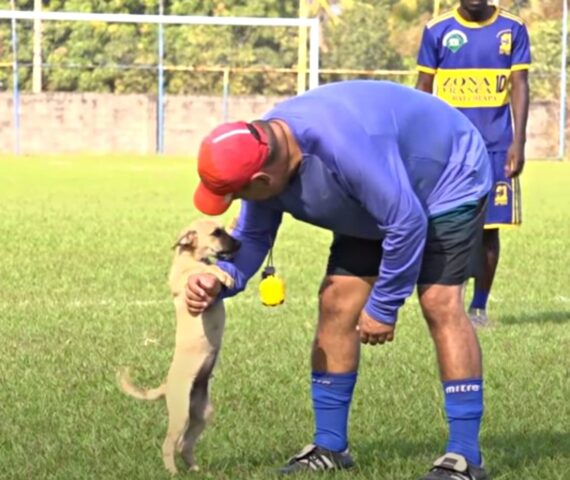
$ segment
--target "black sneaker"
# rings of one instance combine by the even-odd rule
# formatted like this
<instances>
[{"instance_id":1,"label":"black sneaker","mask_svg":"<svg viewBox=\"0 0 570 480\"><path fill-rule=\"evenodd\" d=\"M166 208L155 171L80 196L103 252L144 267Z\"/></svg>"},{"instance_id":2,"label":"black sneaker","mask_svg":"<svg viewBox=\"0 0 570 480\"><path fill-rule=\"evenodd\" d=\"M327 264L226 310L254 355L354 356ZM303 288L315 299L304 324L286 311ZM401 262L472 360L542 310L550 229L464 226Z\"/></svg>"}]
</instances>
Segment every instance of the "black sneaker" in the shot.
<instances>
[{"instance_id":1,"label":"black sneaker","mask_svg":"<svg viewBox=\"0 0 570 480\"><path fill-rule=\"evenodd\" d=\"M353 468L354 462L347 449L341 452L334 452L311 444L306 446L303 450L289 460L287 464L277 471L281 474L291 474L310 471L315 472L319 472L346 469Z\"/></svg>"},{"instance_id":2,"label":"black sneaker","mask_svg":"<svg viewBox=\"0 0 570 480\"><path fill-rule=\"evenodd\" d=\"M463 456L452 453L447 453L435 461L432 468L428 474L420 478L420 480L442 480L446 479L451 480L490 480L490 476L486 472L483 466L479 467L469 464Z\"/></svg>"}]
</instances>

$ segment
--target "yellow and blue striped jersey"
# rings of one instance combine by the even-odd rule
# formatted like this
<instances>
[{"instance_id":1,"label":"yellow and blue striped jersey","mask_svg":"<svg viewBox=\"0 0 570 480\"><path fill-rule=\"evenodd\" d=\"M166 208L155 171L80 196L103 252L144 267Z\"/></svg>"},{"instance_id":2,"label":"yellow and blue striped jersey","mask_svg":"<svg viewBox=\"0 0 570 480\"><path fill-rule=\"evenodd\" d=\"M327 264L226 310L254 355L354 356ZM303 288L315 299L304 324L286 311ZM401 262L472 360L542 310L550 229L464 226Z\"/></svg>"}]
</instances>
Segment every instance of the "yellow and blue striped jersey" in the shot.
<instances>
[{"instance_id":1,"label":"yellow and blue striped jersey","mask_svg":"<svg viewBox=\"0 0 570 480\"><path fill-rule=\"evenodd\" d=\"M527 30L521 18L497 7L492 17L483 22L469 22L462 18L457 9L437 17L428 23L424 30L418 58L418 70L435 75L435 94L463 112L481 132L489 151L506 151L511 144L513 135L510 105L510 77L512 71L528 69L531 61L530 44Z\"/></svg>"}]
</instances>

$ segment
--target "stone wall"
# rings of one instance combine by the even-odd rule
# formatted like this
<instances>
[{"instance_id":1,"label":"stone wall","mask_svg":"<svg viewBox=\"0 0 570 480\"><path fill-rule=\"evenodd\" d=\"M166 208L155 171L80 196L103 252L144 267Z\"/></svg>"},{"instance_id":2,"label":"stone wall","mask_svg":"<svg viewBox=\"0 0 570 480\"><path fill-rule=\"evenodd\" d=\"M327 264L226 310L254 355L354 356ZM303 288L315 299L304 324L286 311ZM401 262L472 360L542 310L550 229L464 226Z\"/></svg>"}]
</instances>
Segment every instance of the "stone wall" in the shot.
<instances>
[{"instance_id":1,"label":"stone wall","mask_svg":"<svg viewBox=\"0 0 570 480\"><path fill-rule=\"evenodd\" d=\"M21 95L21 152L26 153L129 153L146 154L156 152L156 97L147 95L120 95L85 93L40 93ZM222 97L190 96L167 96L165 110L165 151L170 154L195 155L201 138L214 126L223 119ZM558 105L554 102L534 102L531 107L528 131L527 157L546 157L557 155L558 141ZM251 97L230 97L228 107L229 118L250 120L258 117L281 99L278 97L255 96ZM12 127L12 95L3 91L0 95L0 152L11 152L13 148L14 131ZM570 141L570 128L566 136Z\"/></svg>"}]
</instances>

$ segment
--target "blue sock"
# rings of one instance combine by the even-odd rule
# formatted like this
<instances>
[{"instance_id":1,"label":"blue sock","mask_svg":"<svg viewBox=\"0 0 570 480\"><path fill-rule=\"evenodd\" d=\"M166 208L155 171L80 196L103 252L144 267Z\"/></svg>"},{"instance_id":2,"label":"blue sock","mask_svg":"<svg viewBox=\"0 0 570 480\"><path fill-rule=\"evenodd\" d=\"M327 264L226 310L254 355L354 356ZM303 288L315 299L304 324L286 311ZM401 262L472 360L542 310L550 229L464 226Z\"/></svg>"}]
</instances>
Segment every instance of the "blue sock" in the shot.
<instances>
[{"instance_id":1,"label":"blue sock","mask_svg":"<svg viewBox=\"0 0 570 480\"><path fill-rule=\"evenodd\" d=\"M473 298L471 303L470 308L475 309L486 309L488 299L490 292L485 290L475 289Z\"/></svg>"},{"instance_id":2,"label":"blue sock","mask_svg":"<svg viewBox=\"0 0 570 480\"><path fill-rule=\"evenodd\" d=\"M462 455L466 458L468 462L477 466L481 464L481 456L479 444L479 433L483 410L483 383L481 378L468 379L443 382L445 401L445 407L449 428L449 438L446 451Z\"/></svg>"},{"instance_id":3,"label":"blue sock","mask_svg":"<svg viewBox=\"0 0 570 480\"><path fill-rule=\"evenodd\" d=\"M353 392L357 377L357 372L338 374L320 372L312 372L312 387L311 387L316 428L314 438L314 444L326 449L337 452L344 451L348 447L347 432L349 411Z\"/></svg>"}]
</instances>

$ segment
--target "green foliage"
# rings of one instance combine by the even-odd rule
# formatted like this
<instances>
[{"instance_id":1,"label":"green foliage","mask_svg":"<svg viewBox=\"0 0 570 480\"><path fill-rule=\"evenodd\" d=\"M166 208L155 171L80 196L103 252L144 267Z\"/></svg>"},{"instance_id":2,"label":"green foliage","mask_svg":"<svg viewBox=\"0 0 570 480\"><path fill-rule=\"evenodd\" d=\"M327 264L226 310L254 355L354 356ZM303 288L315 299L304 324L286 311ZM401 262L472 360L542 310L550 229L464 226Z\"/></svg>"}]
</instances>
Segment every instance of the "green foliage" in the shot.
<instances>
[{"instance_id":1,"label":"green foliage","mask_svg":"<svg viewBox=\"0 0 570 480\"><path fill-rule=\"evenodd\" d=\"M275 69L296 69L298 57L298 28L184 26L165 26L165 65L169 67L165 72L166 91L173 94L191 93L206 94L223 92L223 69L250 69L230 74L231 94L289 94L295 92L296 74ZM43 22L43 88L48 91L84 91L130 93L155 93L157 88L158 26L147 24L138 25L71 22ZM322 18L321 46L321 67L331 69L367 70L413 68L422 29L432 12L434 0L342 0L337 3L337 21L332 21L325 9L315 10ZM557 91L560 51L560 1L506 0L500 4L528 18L533 48L534 65L531 79L535 98L548 98ZM164 14L219 16L292 17L298 15L298 2L281 2L274 0L164 0ZM66 11L158 14L159 0L44 0L43 9L54 11ZM20 86L25 90L31 90L32 39L33 35L32 22L18 21L17 25ZM0 91L12 87L12 50L9 21L0 21ZM321 74L322 82L354 77L356 73L341 75ZM33 10L33 0L16 0L18 10ZM440 0L440 12L457 5L456 0ZM0 9L10 9L10 0L0 0ZM413 82L413 76L393 78L398 81Z\"/></svg>"},{"instance_id":2,"label":"green foliage","mask_svg":"<svg viewBox=\"0 0 570 480\"><path fill-rule=\"evenodd\" d=\"M561 22L556 20L535 22L530 31L533 59L533 71L538 73L530 75L530 85L532 94L534 98L547 99L553 98L558 96L559 86L559 79L561 52L561 43L560 38Z\"/></svg>"},{"instance_id":3,"label":"green foliage","mask_svg":"<svg viewBox=\"0 0 570 480\"><path fill-rule=\"evenodd\" d=\"M356 2L350 7L343 10L338 25L329 22L326 26L326 49L322 57L322 67L327 68L337 68L362 70L385 69L399 69L402 65L402 60L390 41L390 9L392 2L388 0L383 0L372 3L368 2ZM345 78L353 75L339 75Z\"/></svg>"}]
</instances>

